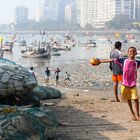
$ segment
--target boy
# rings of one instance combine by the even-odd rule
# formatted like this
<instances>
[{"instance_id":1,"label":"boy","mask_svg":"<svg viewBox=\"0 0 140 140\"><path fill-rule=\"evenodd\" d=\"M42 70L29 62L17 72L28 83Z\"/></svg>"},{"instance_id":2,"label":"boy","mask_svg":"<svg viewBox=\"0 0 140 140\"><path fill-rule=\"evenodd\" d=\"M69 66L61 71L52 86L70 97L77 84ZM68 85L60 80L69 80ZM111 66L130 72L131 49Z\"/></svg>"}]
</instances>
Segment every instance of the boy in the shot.
<instances>
[{"instance_id":1,"label":"boy","mask_svg":"<svg viewBox=\"0 0 140 140\"><path fill-rule=\"evenodd\" d=\"M111 69L113 73L112 78L112 80L114 84L114 90L115 100L116 102L120 102L119 98L118 97L118 85L120 81L121 83L122 79L122 72L123 74L122 70L119 65L113 62L110 62L110 69ZM122 43L118 41L116 42L115 43L115 48L111 51L110 56L111 59L120 58L124 55L123 54L121 51Z\"/></svg>"},{"instance_id":2,"label":"boy","mask_svg":"<svg viewBox=\"0 0 140 140\"><path fill-rule=\"evenodd\" d=\"M67 80L71 82L70 75L66 70L65 75L65 81L67 81Z\"/></svg>"}]
</instances>

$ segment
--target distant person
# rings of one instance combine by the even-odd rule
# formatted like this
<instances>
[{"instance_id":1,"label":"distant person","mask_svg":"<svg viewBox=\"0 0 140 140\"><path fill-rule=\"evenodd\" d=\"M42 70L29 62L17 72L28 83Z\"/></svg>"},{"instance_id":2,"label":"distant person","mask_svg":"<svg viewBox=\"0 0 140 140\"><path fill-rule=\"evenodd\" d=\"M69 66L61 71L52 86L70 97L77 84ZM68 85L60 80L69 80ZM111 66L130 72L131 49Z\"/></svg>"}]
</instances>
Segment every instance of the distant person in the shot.
<instances>
[{"instance_id":1,"label":"distant person","mask_svg":"<svg viewBox=\"0 0 140 140\"><path fill-rule=\"evenodd\" d=\"M66 70L65 75L65 81L70 81L71 83L70 75Z\"/></svg>"},{"instance_id":2,"label":"distant person","mask_svg":"<svg viewBox=\"0 0 140 140\"><path fill-rule=\"evenodd\" d=\"M57 68L55 72L56 84L58 84L59 78L59 74L61 70L58 68Z\"/></svg>"},{"instance_id":3,"label":"distant person","mask_svg":"<svg viewBox=\"0 0 140 140\"><path fill-rule=\"evenodd\" d=\"M0 48L0 58L3 58L4 53Z\"/></svg>"},{"instance_id":4,"label":"distant person","mask_svg":"<svg viewBox=\"0 0 140 140\"><path fill-rule=\"evenodd\" d=\"M9 51L11 52L13 48L13 42L11 42L10 45L10 50Z\"/></svg>"},{"instance_id":5,"label":"distant person","mask_svg":"<svg viewBox=\"0 0 140 140\"><path fill-rule=\"evenodd\" d=\"M34 68L32 67L31 66L29 71L34 78L36 79L34 71Z\"/></svg>"},{"instance_id":6,"label":"distant person","mask_svg":"<svg viewBox=\"0 0 140 140\"><path fill-rule=\"evenodd\" d=\"M50 75L50 71L48 67L47 67L45 71L45 78L47 84L49 81Z\"/></svg>"},{"instance_id":7,"label":"distant person","mask_svg":"<svg viewBox=\"0 0 140 140\"><path fill-rule=\"evenodd\" d=\"M120 102L118 95L118 83L121 82L122 82L122 76L123 72L121 67L117 64L113 62L110 62L110 69L111 69L113 73L112 78L112 80L114 84L114 90L115 100L116 102ZM123 57L123 53L121 52L122 44L120 41L116 41L118 42L115 42L115 47L110 53L110 59L117 59Z\"/></svg>"}]
</instances>

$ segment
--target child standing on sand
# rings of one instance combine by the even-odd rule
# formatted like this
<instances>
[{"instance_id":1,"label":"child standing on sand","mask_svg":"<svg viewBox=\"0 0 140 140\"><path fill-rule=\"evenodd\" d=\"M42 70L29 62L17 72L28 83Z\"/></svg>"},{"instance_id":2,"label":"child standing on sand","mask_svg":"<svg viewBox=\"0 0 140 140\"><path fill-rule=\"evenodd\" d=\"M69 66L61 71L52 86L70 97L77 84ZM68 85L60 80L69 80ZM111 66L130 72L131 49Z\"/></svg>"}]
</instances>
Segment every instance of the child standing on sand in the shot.
<instances>
[{"instance_id":1,"label":"child standing on sand","mask_svg":"<svg viewBox=\"0 0 140 140\"><path fill-rule=\"evenodd\" d=\"M122 68L117 64L113 62L110 62L110 68L112 71L113 75L112 76L112 80L114 84L114 90L115 100L116 102L120 102L119 98L118 97L118 85L122 80L122 75L123 71L122 73ZM121 52L122 44L120 41L116 41L118 42L115 42L115 48L111 51L110 56L111 59L115 59L118 58L116 59L123 57L123 53Z\"/></svg>"},{"instance_id":2,"label":"child standing on sand","mask_svg":"<svg viewBox=\"0 0 140 140\"><path fill-rule=\"evenodd\" d=\"M98 60L100 62L97 64L111 62L113 61L121 66L123 70L123 77L121 89L122 98L125 100L127 100L128 105L132 116L132 119L136 121L138 120L140 121L139 107L138 94L136 85L137 77L137 70L140 66L140 61L135 60L135 57L137 53L137 51L135 47L130 47L128 50L128 58L121 58L113 60L114 59ZM131 99L134 100L135 108L136 112L135 113L132 106L132 102Z\"/></svg>"},{"instance_id":3,"label":"child standing on sand","mask_svg":"<svg viewBox=\"0 0 140 140\"><path fill-rule=\"evenodd\" d=\"M59 74L61 70L58 68L57 68L55 72L56 78L56 86L58 84L59 78Z\"/></svg>"}]
</instances>

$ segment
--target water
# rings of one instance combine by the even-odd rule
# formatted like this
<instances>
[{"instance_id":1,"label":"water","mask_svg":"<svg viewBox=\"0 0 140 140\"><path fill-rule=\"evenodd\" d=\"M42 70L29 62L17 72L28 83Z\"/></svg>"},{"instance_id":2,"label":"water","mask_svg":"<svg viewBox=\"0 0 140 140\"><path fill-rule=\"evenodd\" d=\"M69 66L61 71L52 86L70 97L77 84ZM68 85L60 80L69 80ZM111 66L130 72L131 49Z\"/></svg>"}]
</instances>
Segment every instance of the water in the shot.
<instances>
[{"instance_id":1,"label":"water","mask_svg":"<svg viewBox=\"0 0 140 140\"><path fill-rule=\"evenodd\" d=\"M35 66L36 66L39 64L49 66L57 65L56 66L60 65L69 64L73 63L77 61L84 61L82 60L89 61L92 57L103 58L109 58L109 54L111 50L113 47L113 45L110 45L107 40L103 40L107 37L99 36L75 36L75 41L76 39L77 44L76 47L72 47L71 51L60 51L58 52L62 55L60 56L51 56L51 57L48 61L46 58L40 59L42 58L22 58L20 50L22 48L19 46L14 46L13 51L12 53L6 52L4 52L4 57L16 62L17 63L21 64L26 67ZM43 38L39 35L28 35L24 36L17 36L16 38L17 40L21 39L25 39L27 42L27 44L31 43L34 40L40 41L45 40L43 41L53 38L56 40L62 40L64 39L63 36L57 35L51 35ZM80 45L78 43L85 43L85 42L90 39L97 39L97 47L92 47L88 48ZM130 44L130 43L128 44L123 44L123 49L126 50ZM5 37L4 35L4 41L7 41L9 38L7 34ZM116 39L112 37L113 44L119 38L116 38ZM133 45L135 44L133 43L132 43ZM137 46L139 46L138 43ZM135 45L136 47L136 44Z\"/></svg>"}]
</instances>

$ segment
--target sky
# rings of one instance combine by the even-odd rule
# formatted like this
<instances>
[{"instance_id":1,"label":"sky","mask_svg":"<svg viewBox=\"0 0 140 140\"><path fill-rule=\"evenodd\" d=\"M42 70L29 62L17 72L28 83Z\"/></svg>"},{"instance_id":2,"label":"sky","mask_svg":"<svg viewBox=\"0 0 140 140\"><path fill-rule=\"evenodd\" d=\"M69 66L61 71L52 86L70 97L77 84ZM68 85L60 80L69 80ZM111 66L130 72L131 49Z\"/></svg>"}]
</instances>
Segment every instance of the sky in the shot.
<instances>
[{"instance_id":1,"label":"sky","mask_svg":"<svg viewBox=\"0 0 140 140\"><path fill-rule=\"evenodd\" d=\"M15 7L19 6L24 5L29 8L29 17L33 17L34 15L35 7L36 9L37 5L41 4L45 1L43 0L0 0L0 24L9 23L13 22L14 20Z\"/></svg>"}]
</instances>

